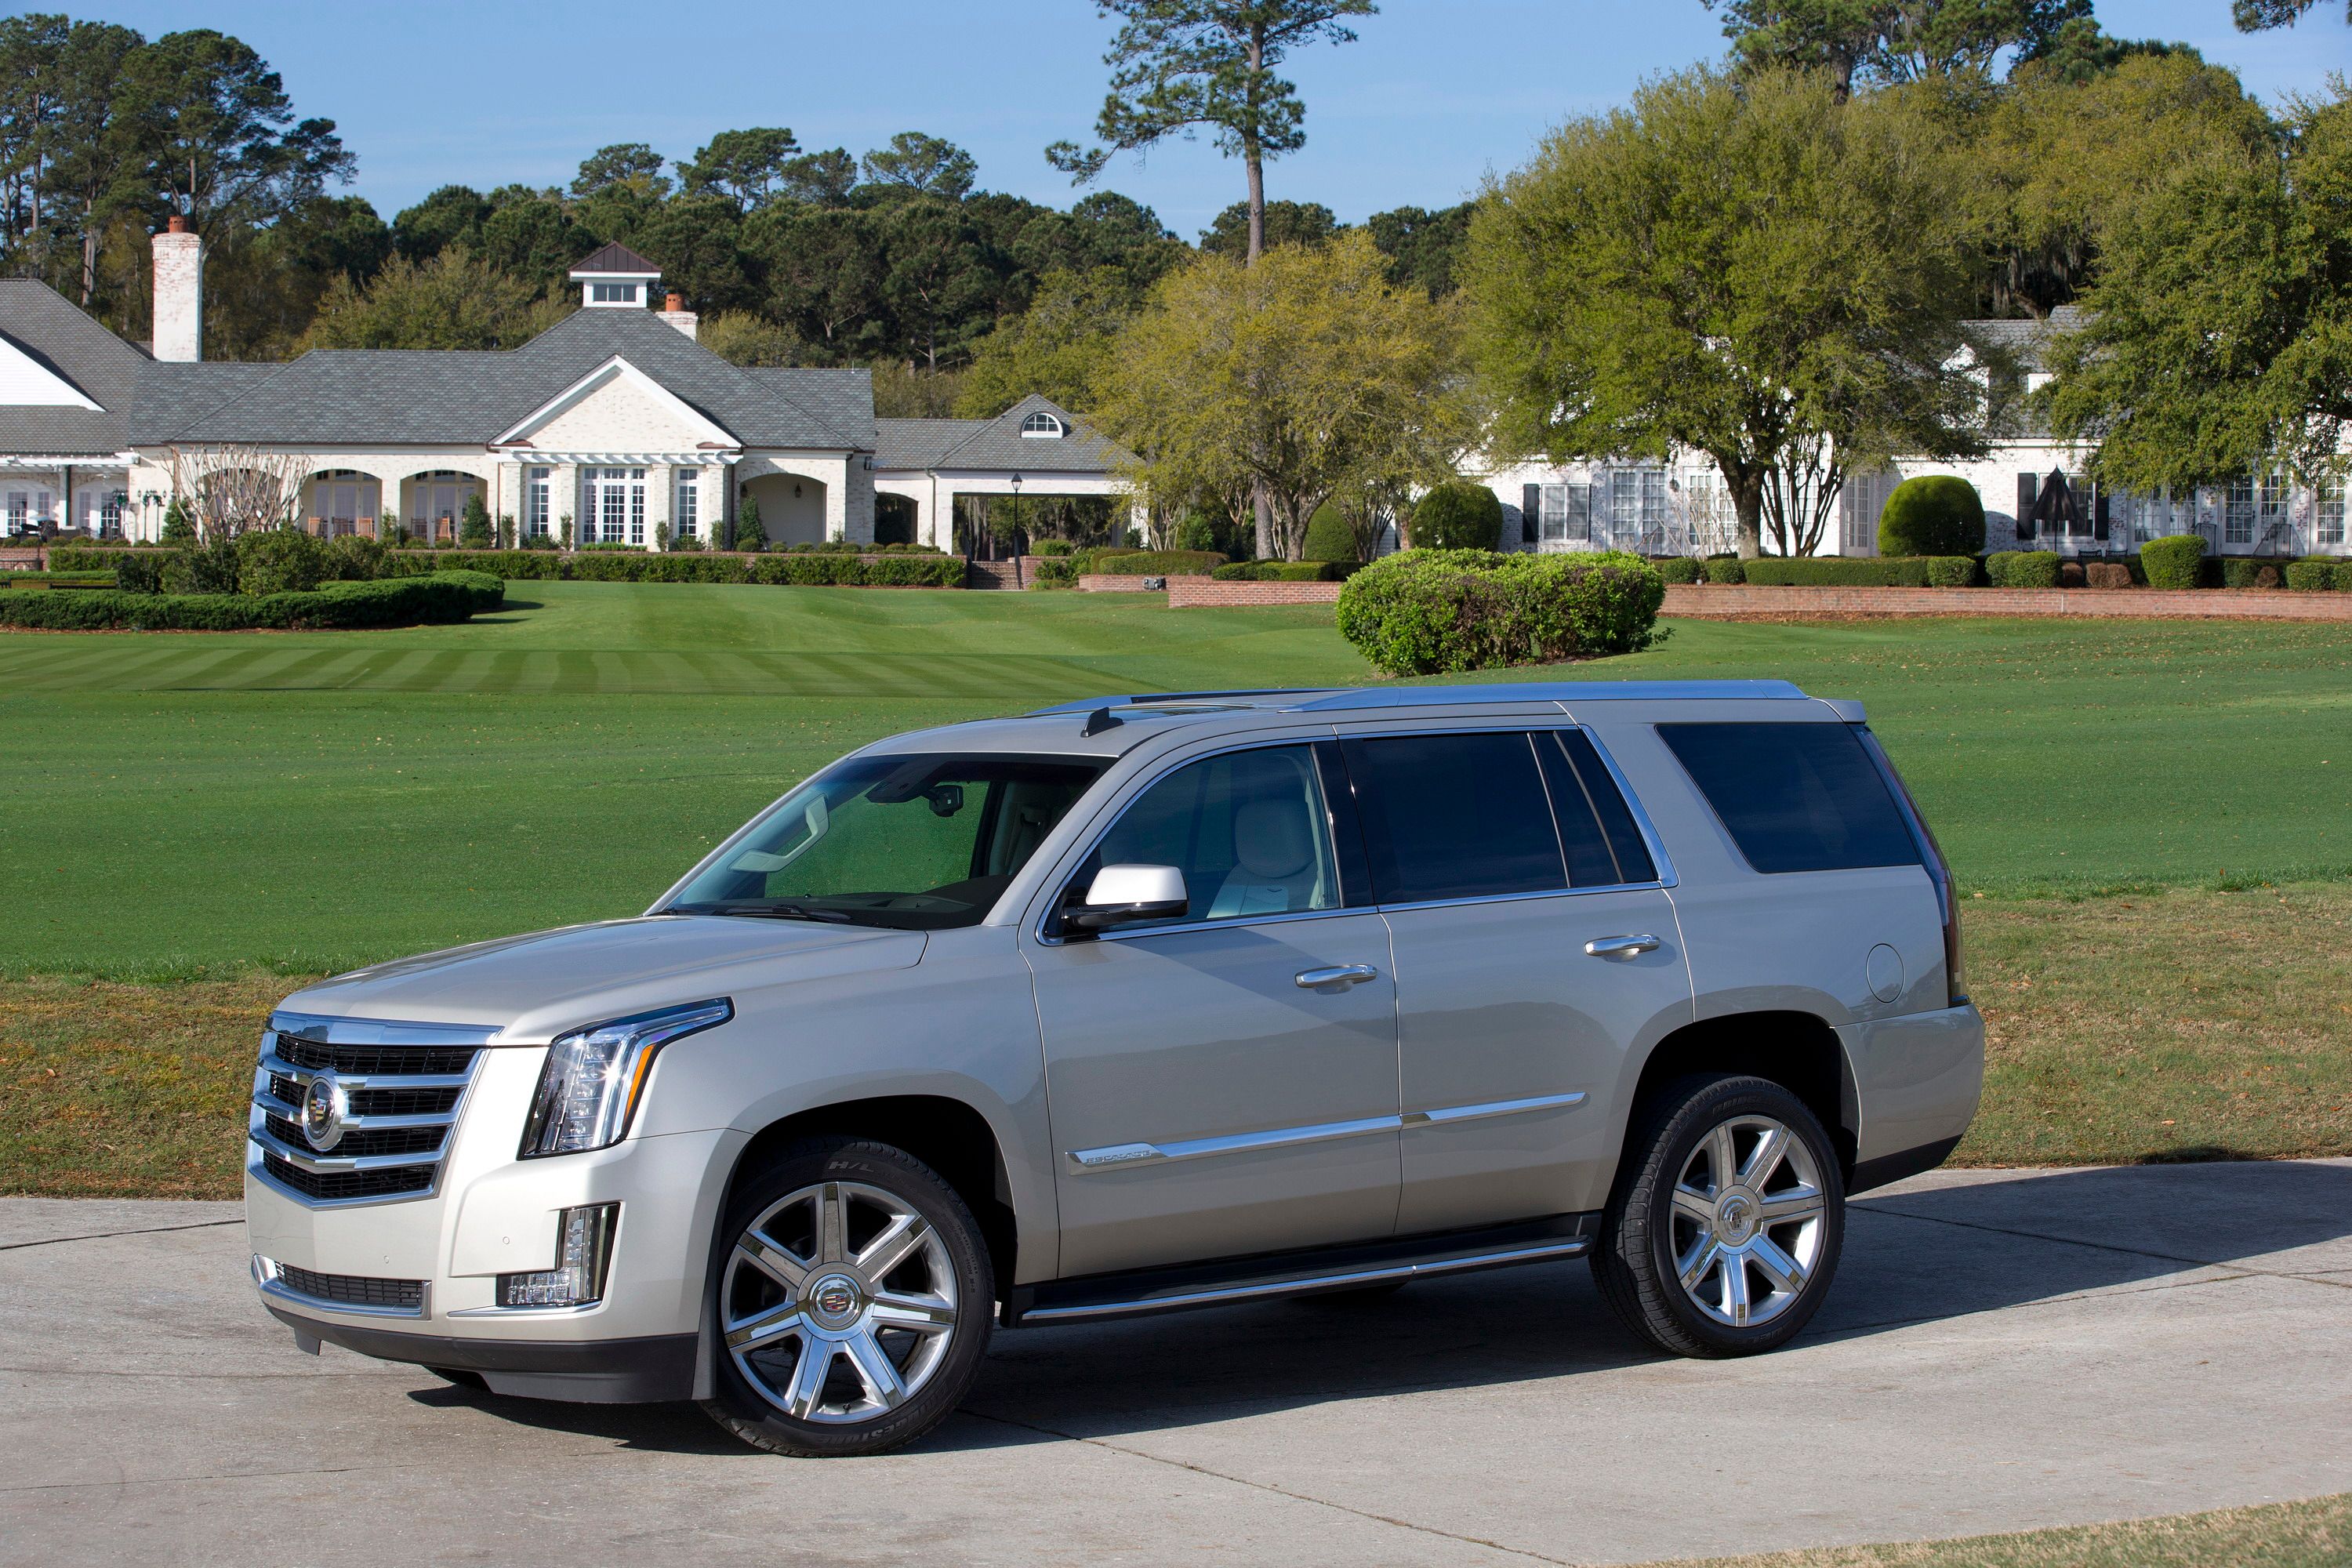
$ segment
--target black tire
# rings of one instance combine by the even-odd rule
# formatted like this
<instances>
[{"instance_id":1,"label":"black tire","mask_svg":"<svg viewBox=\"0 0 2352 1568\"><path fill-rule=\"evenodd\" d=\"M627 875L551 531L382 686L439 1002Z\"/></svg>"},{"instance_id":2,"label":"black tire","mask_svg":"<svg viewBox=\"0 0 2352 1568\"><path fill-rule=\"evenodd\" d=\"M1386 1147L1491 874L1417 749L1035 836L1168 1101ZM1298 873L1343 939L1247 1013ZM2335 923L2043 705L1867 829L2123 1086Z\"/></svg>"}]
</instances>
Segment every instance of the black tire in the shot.
<instances>
[{"instance_id":1,"label":"black tire","mask_svg":"<svg viewBox=\"0 0 2352 1568\"><path fill-rule=\"evenodd\" d=\"M799 1457L844 1457L881 1453L920 1438L954 1409L977 1374L993 1323L995 1289L991 1258L980 1229L962 1198L931 1169L901 1150L876 1142L835 1138L806 1140L787 1147L758 1172L740 1177L720 1218L708 1309L715 1335L714 1397L702 1403L707 1413L742 1441L769 1452ZM929 1336L896 1331L903 1353L886 1349L897 1373L915 1365L918 1353L929 1356L924 1375L896 1405L866 1416L805 1419L793 1414L753 1382L727 1343L727 1327L749 1293L772 1289L777 1299L766 1310L821 1311L817 1291L831 1273L855 1271L859 1221L877 1206L853 1196L843 1209L845 1265L812 1262L802 1300L762 1269L751 1277L730 1266L739 1238L774 1206L807 1189L829 1186L885 1194L926 1225L945 1255L930 1249L884 1275L904 1289L905 1269L951 1270L953 1310L943 1350L931 1350ZM873 1398L873 1383L845 1352L817 1374L820 1398L844 1378ZM768 1348L750 1353L756 1373L796 1342L793 1364L808 1353L809 1338L786 1330ZM883 1280L867 1285L860 1278L855 1297L869 1313L882 1298ZM873 1338L886 1346L894 1331L883 1327ZM807 1257L821 1260L824 1249L812 1242Z\"/></svg>"},{"instance_id":2,"label":"black tire","mask_svg":"<svg viewBox=\"0 0 2352 1568\"><path fill-rule=\"evenodd\" d=\"M1674 1082L1636 1117L1591 1263L1601 1293L1630 1331L1661 1350L1684 1357L1717 1358L1758 1353L1782 1346L1803 1329L1830 1290L1842 1247L1844 1208L1843 1175L1829 1137L1808 1107L1785 1087L1761 1078L1706 1075ZM1733 1129L1734 1166L1744 1165L1761 1141L1758 1121L1778 1122L1798 1140L1818 1182L1784 1182L1772 1195L1776 1206L1801 1206L1801 1192L1817 1186L1821 1197L1813 1230L1801 1219L1763 1221L1747 1232L1736 1178L1725 1194L1727 1216L1715 1221L1723 1237L1738 1235L1745 1245L1803 1241L1803 1277L1793 1291L1685 1213L1676 1215L1675 1186L1698 1160L1713 1171L1711 1139L1718 1128ZM1715 1314L1737 1291L1742 1317L1759 1281L1777 1305L1768 1320L1741 1326ZM1677 1260L1703 1260L1702 1237L1711 1237L1716 1262L1687 1289L1680 1278ZM1772 1255L1776 1267L1796 1257L1784 1247ZM1781 1168L1801 1163L1792 1152ZM1726 1274L1739 1269L1736 1289Z\"/></svg>"}]
</instances>

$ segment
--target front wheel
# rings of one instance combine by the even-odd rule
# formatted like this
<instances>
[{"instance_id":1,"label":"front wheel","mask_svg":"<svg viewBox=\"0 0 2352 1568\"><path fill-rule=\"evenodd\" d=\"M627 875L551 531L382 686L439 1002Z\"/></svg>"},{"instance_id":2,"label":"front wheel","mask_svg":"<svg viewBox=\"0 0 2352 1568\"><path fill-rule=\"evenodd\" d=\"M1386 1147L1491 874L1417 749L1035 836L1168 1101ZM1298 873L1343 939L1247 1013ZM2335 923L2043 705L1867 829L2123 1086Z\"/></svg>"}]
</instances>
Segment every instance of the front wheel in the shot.
<instances>
[{"instance_id":1,"label":"front wheel","mask_svg":"<svg viewBox=\"0 0 2352 1568\"><path fill-rule=\"evenodd\" d=\"M1685 1356L1722 1357L1773 1350L1795 1336L1819 1308L1833 1276L1842 1247L1844 1199L1841 1168L1821 1123L1801 1100L1781 1085L1752 1076L1688 1079L1668 1088L1628 1140L1625 1168L1606 1212L1592 1266L1603 1295L1629 1328L1662 1350Z\"/></svg>"},{"instance_id":2,"label":"front wheel","mask_svg":"<svg viewBox=\"0 0 2352 1568\"><path fill-rule=\"evenodd\" d=\"M802 1142L740 1184L721 1221L712 1311L719 1343L709 1415L747 1443L777 1453L811 1457L866 1455L898 1447L929 1432L954 1408L975 1377L990 1333L995 1289L985 1243L965 1203L936 1173L903 1152L877 1142L836 1139Z\"/></svg>"}]
</instances>

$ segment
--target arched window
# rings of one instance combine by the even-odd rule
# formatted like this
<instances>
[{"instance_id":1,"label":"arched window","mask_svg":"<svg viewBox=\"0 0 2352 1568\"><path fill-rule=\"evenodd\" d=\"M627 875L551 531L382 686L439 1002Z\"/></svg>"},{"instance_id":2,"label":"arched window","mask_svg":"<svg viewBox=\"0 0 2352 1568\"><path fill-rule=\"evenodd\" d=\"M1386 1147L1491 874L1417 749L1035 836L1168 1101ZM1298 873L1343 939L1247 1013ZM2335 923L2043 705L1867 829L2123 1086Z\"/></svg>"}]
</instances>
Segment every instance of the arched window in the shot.
<instances>
[{"instance_id":1,"label":"arched window","mask_svg":"<svg viewBox=\"0 0 2352 1568\"><path fill-rule=\"evenodd\" d=\"M1053 414L1042 410L1032 413L1024 417L1020 431L1024 437L1039 438L1058 438L1066 436L1066 428L1062 421Z\"/></svg>"}]
</instances>

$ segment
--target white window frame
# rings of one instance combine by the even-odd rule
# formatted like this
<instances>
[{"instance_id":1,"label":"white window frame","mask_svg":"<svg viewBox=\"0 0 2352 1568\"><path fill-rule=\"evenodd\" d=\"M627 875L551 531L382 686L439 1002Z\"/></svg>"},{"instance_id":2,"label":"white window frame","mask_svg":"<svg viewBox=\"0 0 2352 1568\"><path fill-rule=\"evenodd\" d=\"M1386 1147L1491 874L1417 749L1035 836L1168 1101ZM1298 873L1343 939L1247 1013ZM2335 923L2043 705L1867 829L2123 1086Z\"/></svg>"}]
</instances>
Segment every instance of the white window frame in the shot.
<instances>
[{"instance_id":1,"label":"white window frame","mask_svg":"<svg viewBox=\"0 0 2352 1568\"><path fill-rule=\"evenodd\" d=\"M2315 488L2314 520L2314 546L2342 548L2346 540L2346 481L2342 478L2322 479Z\"/></svg>"},{"instance_id":2,"label":"white window frame","mask_svg":"<svg viewBox=\"0 0 2352 1568\"><path fill-rule=\"evenodd\" d=\"M1034 410L1024 417L1019 433L1025 438L1060 438L1066 434L1066 426L1058 417L1044 410Z\"/></svg>"},{"instance_id":3,"label":"white window frame","mask_svg":"<svg viewBox=\"0 0 2352 1568\"><path fill-rule=\"evenodd\" d=\"M530 467L526 471L524 500L526 536L546 538L551 531L551 489L552 467Z\"/></svg>"},{"instance_id":4,"label":"white window frame","mask_svg":"<svg viewBox=\"0 0 2352 1568\"><path fill-rule=\"evenodd\" d=\"M699 538L699 490L700 470L693 468L679 470L676 482L673 518L673 540Z\"/></svg>"},{"instance_id":5,"label":"white window frame","mask_svg":"<svg viewBox=\"0 0 2352 1568\"><path fill-rule=\"evenodd\" d=\"M2221 542L2224 546L2242 544L2251 547L2254 542L2257 510L2256 485L2252 476L2231 479L2222 490Z\"/></svg>"},{"instance_id":6,"label":"white window frame","mask_svg":"<svg viewBox=\"0 0 2352 1568\"><path fill-rule=\"evenodd\" d=\"M640 284L634 282L592 280L589 285L589 302L601 305L633 305L640 303Z\"/></svg>"}]
</instances>

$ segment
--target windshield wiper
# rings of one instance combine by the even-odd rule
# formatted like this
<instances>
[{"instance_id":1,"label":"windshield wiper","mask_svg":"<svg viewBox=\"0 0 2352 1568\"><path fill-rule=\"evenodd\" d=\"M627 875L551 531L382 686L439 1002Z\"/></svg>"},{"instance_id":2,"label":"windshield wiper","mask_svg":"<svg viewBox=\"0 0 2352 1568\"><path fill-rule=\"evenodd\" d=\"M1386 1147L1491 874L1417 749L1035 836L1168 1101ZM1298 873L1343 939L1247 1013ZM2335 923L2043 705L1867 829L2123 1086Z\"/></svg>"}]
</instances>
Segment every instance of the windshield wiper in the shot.
<instances>
[{"instance_id":1,"label":"windshield wiper","mask_svg":"<svg viewBox=\"0 0 2352 1568\"><path fill-rule=\"evenodd\" d=\"M851 916L841 911L789 903L740 902L709 902L668 905L662 912L786 919L827 923L855 923Z\"/></svg>"}]
</instances>

